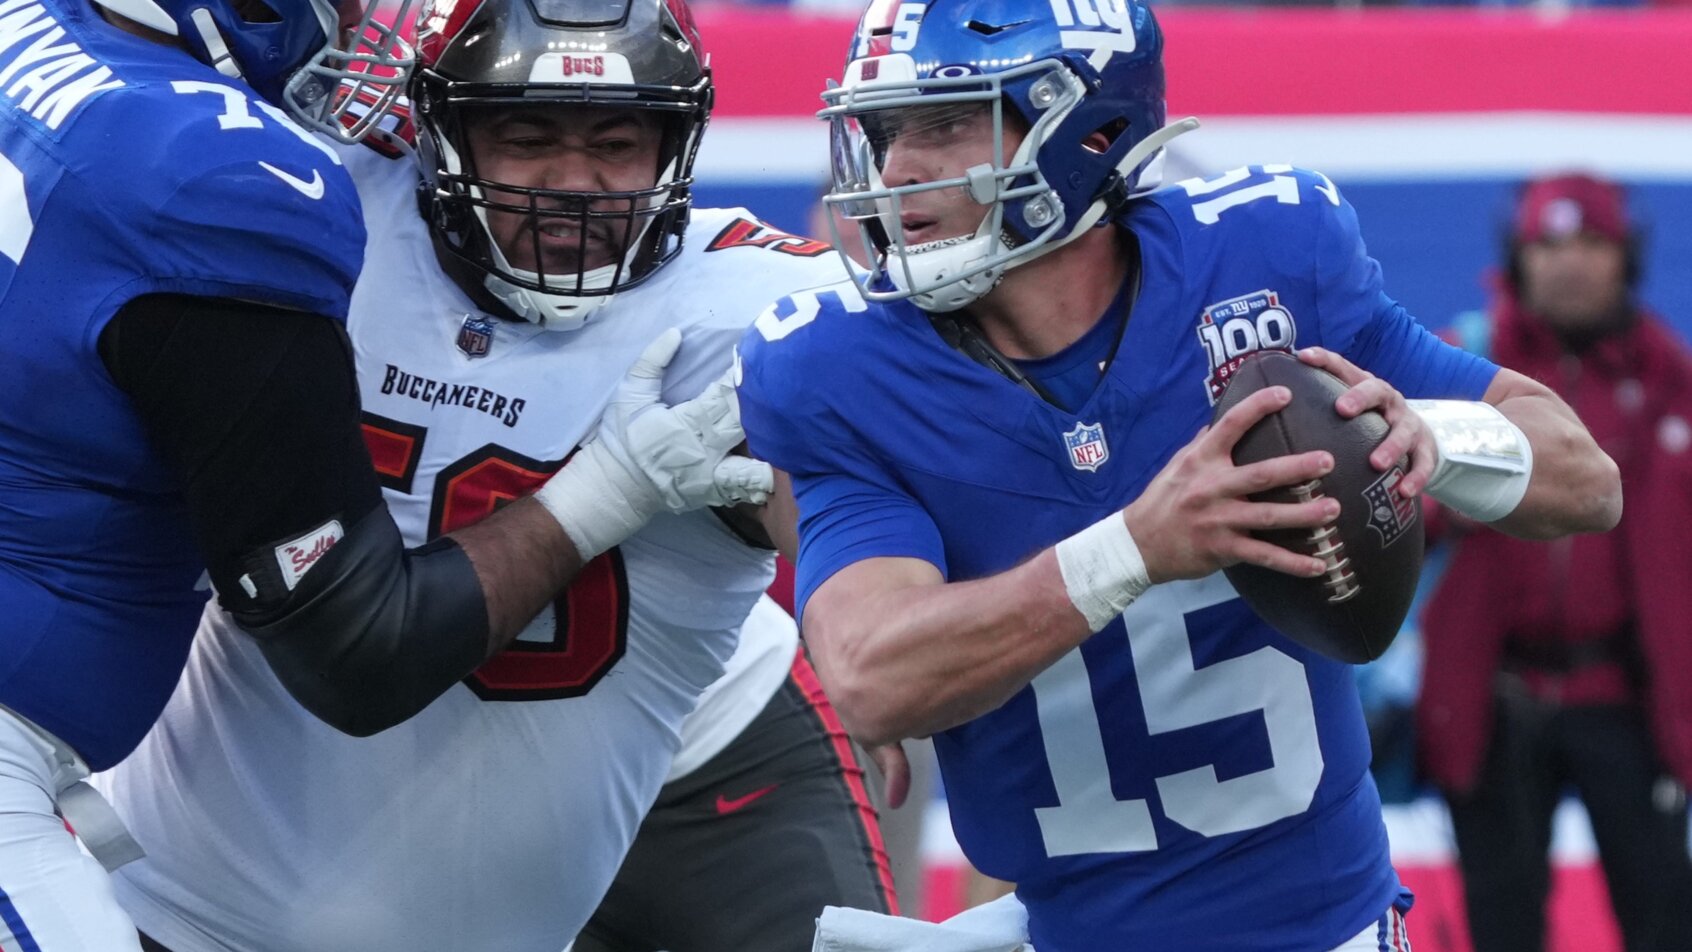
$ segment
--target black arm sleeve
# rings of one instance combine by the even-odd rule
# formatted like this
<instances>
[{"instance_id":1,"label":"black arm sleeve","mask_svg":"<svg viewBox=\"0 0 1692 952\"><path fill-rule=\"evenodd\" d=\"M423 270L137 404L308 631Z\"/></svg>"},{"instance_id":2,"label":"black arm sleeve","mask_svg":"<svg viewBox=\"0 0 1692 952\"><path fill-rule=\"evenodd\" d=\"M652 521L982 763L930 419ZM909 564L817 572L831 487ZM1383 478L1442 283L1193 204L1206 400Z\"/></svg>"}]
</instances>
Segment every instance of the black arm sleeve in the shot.
<instances>
[{"instance_id":1,"label":"black arm sleeve","mask_svg":"<svg viewBox=\"0 0 1692 952\"><path fill-rule=\"evenodd\" d=\"M488 638L487 606L469 559L448 539L407 552L384 504L362 437L351 347L341 326L329 318L247 302L176 295L148 295L129 302L111 320L100 338L100 353L116 385L129 394L155 448L180 480L189 516L222 606L256 638L283 684L311 712L349 734L372 734L415 713L485 660ZM334 520L343 537L294 580L278 566L278 548L320 530Z\"/></svg>"}]
</instances>

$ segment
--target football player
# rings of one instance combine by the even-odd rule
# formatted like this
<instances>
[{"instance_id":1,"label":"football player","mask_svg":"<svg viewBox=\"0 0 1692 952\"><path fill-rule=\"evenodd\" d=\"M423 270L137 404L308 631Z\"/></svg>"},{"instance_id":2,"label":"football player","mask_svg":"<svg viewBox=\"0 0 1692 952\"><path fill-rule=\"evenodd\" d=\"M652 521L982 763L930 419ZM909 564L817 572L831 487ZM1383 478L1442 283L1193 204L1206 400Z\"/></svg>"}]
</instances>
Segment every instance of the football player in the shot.
<instances>
[{"instance_id":1,"label":"football player","mask_svg":"<svg viewBox=\"0 0 1692 952\"><path fill-rule=\"evenodd\" d=\"M857 767L802 658L791 619L760 596L774 573L766 530L747 513L721 508L658 515L592 549L582 573L503 651L410 720L368 739L347 738L301 711L225 611L209 610L179 690L149 738L102 783L149 856L119 872L116 892L153 947L183 952L464 949L556 952L572 940L619 877L579 949L768 950L804 948L824 904L892 909ZM736 404L722 378L747 323L773 297L835 278L840 266L826 244L776 233L742 210L691 209L692 165L714 90L686 7L672 0L462 2L424 25L411 97L419 149L414 162L343 149L372 236L349 316L370 452L401 534L413 545L500 517L490 513L576 465L577 447L657 399L678 405L674 415L636 415L625 431L693 462L701 452L678 426L733 435ZM604 496L582 491L557 505L602 508Z\"/></svg>"},{"instance_id":2,"label":"football player","mask_svg":"<svg viewBox=\"0 0 1692 952\"><path fill-rule=\"evenodd\" d=\"M314 132L351 140L380 123L411 69L414 53L397 33L413 16L403 1L379 12L355 0L6 0L0 4L0 217L0 660L0 948L134 950L135 931L116 905L104 872L137 852L83 776L119 762L144 736L176 684L210 587L305 708L348 732L370 733L412 714L506 644L585 562L577 546L608 545L652 511L760 498L769 478L748 460L717 461L739 435L722 398L686 414L646 401L651 388L636 380L621 412L557 479L560 498L599 492L599 509L520 501L494 521L408 550L382 500L359 429L357 392L343 322L365 239L356 193L339 157ZM627 421L693 439L695 458L666 438L663 462ZM101 860L83 856L67 823Z\"/></svg>"},{"instance_id":3,"label":"football player","mask_svg":"<svg viewBox=\"0 0 1692 952\"><path fill-rule=\"evenodd\" d=\"M759 318L743 344L742 417L754 452L791 474L801 514L801 627L846 726L868 744L935 733L955 829L970 860L987 874L1017 883L1036 949L1324 950L1402 948L1407 896L1392 869L1351 672L1272 631L1239 600L1218 569L1241 560L1302 577L1320 573L1321 561L1252 538L1250 529L1320 527L1339 511L1335 498L1287 506L1249 501L1250 492L1319 478L1333 463L1320 451L1235 468L1231 443L1290 398L1285 388L1265 388L1208 428L1213 402L1238 360L1255 349L1292 349L1351 384L1335 405L1342 416L1378 410L1392 426L1370 461L1408 497L1423 491L1511 532L1541 536L1610 528L1621 510L1617 471L1568 409L1541 385L1440 344L1384 293L1351 208L1322 174L1262 165L1154 191L1159 148L1191 122L1165 127L1162 34L1140 0L876 2L863 17L841 85L823 95L835 138L835 203L861 220L875 270L868 281L786 298ZM1413 409L1402 394L1442 400Z\"/></svg>"}]
</instances>

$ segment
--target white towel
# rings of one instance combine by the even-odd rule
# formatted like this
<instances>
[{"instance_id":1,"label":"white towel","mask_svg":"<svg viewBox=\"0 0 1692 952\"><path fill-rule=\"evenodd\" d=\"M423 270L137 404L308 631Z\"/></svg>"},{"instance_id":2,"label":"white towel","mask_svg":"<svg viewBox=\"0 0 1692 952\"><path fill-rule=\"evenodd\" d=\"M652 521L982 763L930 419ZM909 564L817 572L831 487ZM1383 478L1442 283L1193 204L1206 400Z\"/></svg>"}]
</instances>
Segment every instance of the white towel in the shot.
<instances>
[{"instance_id":1,"label":"white towel","mask_svg":"<svg viewBox=\"0 0 1692 952\"><path fill-rule=\"evenodd\" d=\"M813 952L1034 952L1028 937L1027 912L1014 893L965 911L941 923L931 923L854 909L828 906L819 919Z\"/></svg>"}]
</instances>

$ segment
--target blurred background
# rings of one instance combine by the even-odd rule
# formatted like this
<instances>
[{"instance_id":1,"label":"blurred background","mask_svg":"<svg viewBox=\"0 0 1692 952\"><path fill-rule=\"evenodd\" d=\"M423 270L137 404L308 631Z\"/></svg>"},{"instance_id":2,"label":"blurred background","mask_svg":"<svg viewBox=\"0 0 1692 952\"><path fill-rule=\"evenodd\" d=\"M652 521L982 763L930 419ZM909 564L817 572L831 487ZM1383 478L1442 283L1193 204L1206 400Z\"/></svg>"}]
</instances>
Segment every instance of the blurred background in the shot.
<instances>
[{"instance_id":1,"label":"blurred background","mask_svg":"<svg viewBox=\"0 0 1692 952\"><path fill-rule=\"evenodd\" d=\"M1598 172L1629 186L1633 214L1646 233L1643 295L1685 335L1692 334L1692 227L1677 227L1692 218L1692 1L1650 6L1571 8L1567 4L1449 6L1227 7L1154 4L1167 35L1169 116L1196 115L1205 125L1173 145L1166 182L1250 164L1289 163L1326 172L1357 207L1370 251L1385 267L1387 289L1431 327L1484 306L1518 183L1532 174L1574 169ZM827 129L812 118L827 78L837 78L858 7L832 0L795 0L795 6L701 1L694 9L717 77L718 103L699 161L702 205L745 205L785 230L807 234L810 210L827 177Z\"/></svg>"},{"instance_id":2,"label":"blurred background","mask_svg":"<svg viewBox=\"0 0 1692 952\"><path fill-rule=\"evenodd\" d=\"M1217 173L1246 164L1286 163L1325 171L1357 208L1370 252L1383 264L1387 289L1431 328L1459 328L1495 302L1512 211L1524 179L1557 171L1590 171L1626 186L1629 214L1641 237L1643 273L1638 295L1685 340L1692 332L1692 0L1662 2L1391 4L1352 1L1331 5L1154 3L1165 31L1170 118L1196 114L1204 126L1173 145L1164 181ZM827 135L813 116L826 81L838 76L859 6L853 0L702 1L693 6L717 79L717 108L698 163L700 205L747 207L780 229L825 238L812 214L826 179ZM1358 671L1366 705L1377 732L1377 771L1400 875L1418 893L1411 933L1421 952L1470 951L1447 808L1414 771L1409 713L1421 680L1420 639L1413 622L1385 660ZM1584 810L1572 796L1558 810L1554 824L1548 949L1564 952L1618 952L1622 949ZM907 914L942 919L966 903L967 867L950 836L941 791L899 813L928 812L917 833L898 833Z\"/></svg>"}]
</instances>

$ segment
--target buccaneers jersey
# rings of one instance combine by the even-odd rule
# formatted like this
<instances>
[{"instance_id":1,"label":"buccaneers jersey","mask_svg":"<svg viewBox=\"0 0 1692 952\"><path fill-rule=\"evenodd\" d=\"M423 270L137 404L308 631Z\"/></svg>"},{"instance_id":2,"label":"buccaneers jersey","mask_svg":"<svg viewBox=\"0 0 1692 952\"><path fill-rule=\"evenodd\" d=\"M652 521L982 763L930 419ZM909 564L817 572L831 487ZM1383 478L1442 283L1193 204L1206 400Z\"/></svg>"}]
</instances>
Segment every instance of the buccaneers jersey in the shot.
<instances>
[{"instance_id":1,"label":"buccaneers jersey","mask_svg":"<svg viewBox=\"0 0 1692 952\"><path fill-rule=\"evenodd\" d=\"M770 553L747 545L710 510L659 515L628 541L595 559L510 647L407 723L365 740L341 735L298 707L272 676L257 650L215 608L208 612L182 684L153 734L106 782L106 790L149 856L119 872L118 895L141 929L177 952L321 952L326 949L402 952L439 948L524 952L563 948L594 909L670 768L684 720L731 655L740 629L774 573ZM835 278L840 266L822 245L772 231L741 210L696 210L681 254L644 284L621 292L581 329L564 334L485 315L442 273L414 200L415 166L347 150L373 237L350 317L370 448L392 512L410 545L467 525L543 482L590 434L624 372L651 340L671 325L683 329L683 344L663 383L667 403L691 398L727 369L739 335L769 298Z\"/></svg>"}]
</instances>

